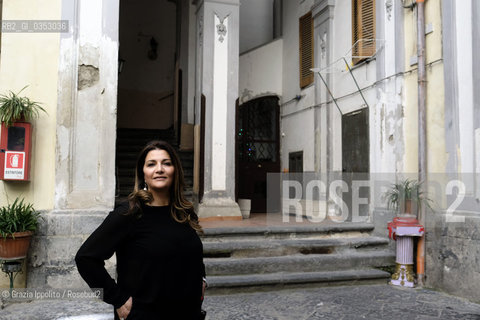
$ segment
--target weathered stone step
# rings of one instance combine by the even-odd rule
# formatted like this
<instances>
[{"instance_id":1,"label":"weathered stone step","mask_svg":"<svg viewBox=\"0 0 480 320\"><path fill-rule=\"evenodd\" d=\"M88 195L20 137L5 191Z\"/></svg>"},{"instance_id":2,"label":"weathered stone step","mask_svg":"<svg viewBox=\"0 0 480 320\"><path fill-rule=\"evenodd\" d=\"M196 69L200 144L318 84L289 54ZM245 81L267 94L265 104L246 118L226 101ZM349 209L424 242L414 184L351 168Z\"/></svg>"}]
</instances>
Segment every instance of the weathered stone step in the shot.
<instances>
[{"instance_id":1,"label":"weathered stone step","mask_svg":"<svg viewBox=\"0 0 480 320\"><path fill-rule=\"evenodd\" d=\"M295 225L287 224L275 226L241 227L230 227L210 228L204 229L204 233L201 240L205 243L211 241L217 241L220 239L227 240L243 240L247 237L251 239L268 239L278 239L317 238L328 237L333 235L341 237L345 236L352 237L367 235L375 228L372 223L355 223L349 222L347 223L325 223L302 225Z\"/></svg>"},{"instance_id":2,"label":"weathered stone step","mask_svg":"<svg viewBox=\"0 0 480 320\"><path fill-rule=\"evenodd\" d=\"M395 254L389 250L378 250L376 251L364 251L324 254L311 254L303 255L299 254L293 255L268 257L246 258L208 258L204 259L207 275L211 276L216 275L233 275L258 274L284 272L297 272L301 271L306 272L329 271L352 269L369 267L370 268L375 267L390 266L394 264Z\"/></svg>"},{"instance_id":3,"label":"weathered stone step","mask_svg":"<svg viewBox=\"0 0 480 320\"><path fill-rule=\"evenodd\" d=\"M353 250L364 249L372 249L388 245L389 240L385 238L375 237L371 237L336 238L314 239L285 239L253 240L224 241L210 242L205 242L203 247L204 251L204 257L208 258L223 257L247 257L270 256L276 256L294 254L329 254L351 249Z\"/></svg>"},{"instance_id":4,"label":"weathered stone step","mask_svg":"<svg viewBox=\"0 0 480 320\"><path fill-rule=\"evenodd\" d=\"M390 273L376 269L354 269L350 270L329 271L311 272L283 272L264 274L233 275L221 276L209 276L208 279L209 290L227 289L252 288L250 289L261 287L265 288L283 286L305 284L329 285L335 283L343 283L347 282L351 284L362 281L378 281L385 283L390 277Z\"/></svg>"}]
</instances>

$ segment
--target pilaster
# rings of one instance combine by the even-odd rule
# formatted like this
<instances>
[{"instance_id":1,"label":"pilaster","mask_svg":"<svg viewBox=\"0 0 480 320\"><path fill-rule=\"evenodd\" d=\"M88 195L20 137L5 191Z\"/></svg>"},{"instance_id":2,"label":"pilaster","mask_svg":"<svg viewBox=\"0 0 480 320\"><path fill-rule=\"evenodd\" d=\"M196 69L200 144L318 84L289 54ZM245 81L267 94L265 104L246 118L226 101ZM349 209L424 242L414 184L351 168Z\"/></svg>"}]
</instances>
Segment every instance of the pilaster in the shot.
<instances>
[{"instance_id":1,"label":"pilaster","mask_svg":"<svg viewBox=\"0 0 480 320\"><path fill-rule=\"evenodd\" d=\"M205 95L205 121L204 125L205 131L204 158L204 191L203 200L199 207L199 218L222 217L241 218L241 213L235 199L235 107L238 94L239 35L239 0L205 0L198 3L197 20L197 82L196 86L197 106L199 105L201 95Z\"/></svg>"},{"instance_id":2,"label":"pilaster","mask_svg":"<svg viewBox=\"0 0 480 320\"><path fill-rule=\"evenodd\" d=\"M117 90L118 46L118 22L119 0L107 0L97 1L78 0L74 1L62 1L62 15L71 22L73 32L61 35L60 50L57 117L55 199L55 209L76 209L99 208L109 209L113 207L115 188L115 158Z\"/></svg>"},{"instance_id":3,"label":"pilaster","mask_svg":"<svg viewBox=\"0 0 480 320\"><path fill-rule=\"evenodd\" d=\"M318 75L315 75L315 104L322 106L319 108L315 108L315 168L317 172L326 173L332 171L332 157L333 157L331 124L331 113L330 111L331 105L324 105L330 98L323 82L319 79ZM314 40L315 48L314 55L315 67L323 69L328 66L332 59L331 54L333 47L333 37L331 31L333 27L334 9L336 0L316 0L312 8L312 17L314 21ZM332 83L330 75L328 73L325 78L328 84Z\"/></svg>"}]
</instances>

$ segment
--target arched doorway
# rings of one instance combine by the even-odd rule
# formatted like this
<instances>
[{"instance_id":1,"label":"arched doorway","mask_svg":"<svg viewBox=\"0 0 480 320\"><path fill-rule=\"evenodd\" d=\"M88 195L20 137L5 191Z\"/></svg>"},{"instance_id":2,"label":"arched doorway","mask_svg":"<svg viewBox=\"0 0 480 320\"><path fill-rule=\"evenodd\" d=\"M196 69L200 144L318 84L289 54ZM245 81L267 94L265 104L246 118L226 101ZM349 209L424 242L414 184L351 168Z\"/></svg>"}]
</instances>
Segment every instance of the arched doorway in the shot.
<instances>
[{"instance_id":1,"label":"arched doorway","mask_svg":"<svg viewBox=\"0 0 480 320\"><path fill-rule=\"evenodd\" d=\"M237 181L238 198L251 199L251 212L256 213L265 213L267 209L267 173L278 173L280 170L279 147L279 98L276 96L267 96L248 101L240 106L237 115Z\"/></svg>"}]
</instances>

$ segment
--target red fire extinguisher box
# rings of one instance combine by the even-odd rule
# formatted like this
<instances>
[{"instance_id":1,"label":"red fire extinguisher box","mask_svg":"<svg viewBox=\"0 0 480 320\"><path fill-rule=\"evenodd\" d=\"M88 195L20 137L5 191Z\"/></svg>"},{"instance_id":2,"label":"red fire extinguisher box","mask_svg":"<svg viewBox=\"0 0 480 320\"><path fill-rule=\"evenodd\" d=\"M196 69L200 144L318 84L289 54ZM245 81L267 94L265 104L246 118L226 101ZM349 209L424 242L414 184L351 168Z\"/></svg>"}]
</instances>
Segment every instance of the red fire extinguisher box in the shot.
<instances>
[{"instance_id":1,"label":"red fire extinguisher box","mask_svg":"<svg viewBox=\"0 0 480 320\"><path fill-rule=\"evenodd\" d=\"M26 122L17 122L8 127L6 127L4 123L1 124L0 141L0 180L23 181L29 181L30 167L31 139L31 124Z\"/></svg>"}]
</instances>

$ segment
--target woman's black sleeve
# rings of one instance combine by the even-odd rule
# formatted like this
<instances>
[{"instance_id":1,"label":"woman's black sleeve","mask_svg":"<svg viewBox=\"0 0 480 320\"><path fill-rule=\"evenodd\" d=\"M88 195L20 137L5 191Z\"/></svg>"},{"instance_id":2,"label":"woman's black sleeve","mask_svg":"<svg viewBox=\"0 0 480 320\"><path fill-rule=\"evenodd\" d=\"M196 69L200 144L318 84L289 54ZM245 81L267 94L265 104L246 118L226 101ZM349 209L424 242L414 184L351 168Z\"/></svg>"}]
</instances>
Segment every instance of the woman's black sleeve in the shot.
<instances>
[{"instance_id":1,"label":"woman's black sleeve","mask_svg":"<svg viewBox=\"0 0 480 320\"><path fill-rule=\"evenodd\" d=\"M127 301L130 296L127 292L123 292L105 269L105 260L109 259L117 249L119 244L123 241L128 234L132 222L131 217L123 214L125 208L118 208L110 213L103 222L89 237L80 248L77 253L75 259L79 273L91 288L98 288L103 289L103 300L108 303L112 304L115 308L119 308Z\"/></svg>"}]
</instances>

